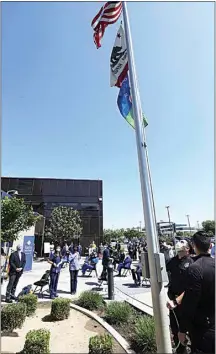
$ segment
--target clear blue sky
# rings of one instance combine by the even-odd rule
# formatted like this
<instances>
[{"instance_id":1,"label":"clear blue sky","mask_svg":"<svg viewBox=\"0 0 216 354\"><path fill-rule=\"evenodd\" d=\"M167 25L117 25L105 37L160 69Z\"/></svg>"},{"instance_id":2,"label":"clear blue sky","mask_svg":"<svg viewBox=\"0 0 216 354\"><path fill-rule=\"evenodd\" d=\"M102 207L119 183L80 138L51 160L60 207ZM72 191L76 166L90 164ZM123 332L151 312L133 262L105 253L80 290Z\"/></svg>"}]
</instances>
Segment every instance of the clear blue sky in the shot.
<instances>
[{"instance_id":1,"label":"clear blue sky","mask_svg":"<svg viewBox=\"0 0 216 354\"><path fill-rule=\"evenodd\" d=\"M4 2L2 6L2 51L3 87L2 92L3 114L3 134L2 143L3 153L2 176L11 176L102 179L104 190L104 227L125 227L138 226L143 217L135 138L134 130L121 117L116 104L118 89L109 87L109 59L119 23L107 28L101 49L96 50L93 42L90 24L102 3L15 2ZM192 224L213 217L213 39L213 3L140 3L128 3L137 69L143 108L148 118L147 136L157 215L158 220L167 220L165 205L170 205L172 219L177 222L186 223L185 214L190 214Z\"/></svg>"}]
</instances>

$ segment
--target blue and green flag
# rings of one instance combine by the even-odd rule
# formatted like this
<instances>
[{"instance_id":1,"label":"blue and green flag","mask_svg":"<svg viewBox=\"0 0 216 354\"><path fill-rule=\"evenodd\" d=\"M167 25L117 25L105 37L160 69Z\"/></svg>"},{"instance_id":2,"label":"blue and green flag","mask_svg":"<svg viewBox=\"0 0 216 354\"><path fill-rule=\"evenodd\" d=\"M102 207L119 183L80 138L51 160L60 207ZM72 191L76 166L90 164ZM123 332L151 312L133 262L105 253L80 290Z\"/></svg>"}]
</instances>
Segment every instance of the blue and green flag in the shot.
<instances>
[{"instance_id":1,"label":"blue and green flag","mask_svg":"<svg viewBox=\"0 0 216 354\"><path fill-rule=\"evenodd\" d=\"M120 88L119 95L118 94L117 104L121 114L132 127L135 128L134 120L133 116L132 107L132 100L130 92L129 80L128 75L127 75L125 79L124 79ZM145 127L148 125L147 119L146 118L144 114L143 115L143 123Z\"/></svg>"}]
</instances>

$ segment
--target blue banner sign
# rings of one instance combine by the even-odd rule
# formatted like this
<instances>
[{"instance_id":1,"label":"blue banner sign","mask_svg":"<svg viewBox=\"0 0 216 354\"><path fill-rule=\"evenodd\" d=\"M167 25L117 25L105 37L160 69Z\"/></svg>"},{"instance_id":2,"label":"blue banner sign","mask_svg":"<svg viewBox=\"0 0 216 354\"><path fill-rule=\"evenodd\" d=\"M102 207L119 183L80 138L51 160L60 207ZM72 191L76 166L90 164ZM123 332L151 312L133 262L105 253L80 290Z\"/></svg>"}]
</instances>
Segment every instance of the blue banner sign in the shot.
<instances>
[{"instance_id":1,"label":"blue banner sign","mask_svg":"<svg viewBox=\"0 0 216 354\"><path fill-rule=\"evenodd\" d=\"M25 271L31 271L32 269L33 260L34 248L34 244L35 236L24 236L23 247L23 252L25 253L26 257L26 264L24 270Z\"/></svg>"}]
</instances>

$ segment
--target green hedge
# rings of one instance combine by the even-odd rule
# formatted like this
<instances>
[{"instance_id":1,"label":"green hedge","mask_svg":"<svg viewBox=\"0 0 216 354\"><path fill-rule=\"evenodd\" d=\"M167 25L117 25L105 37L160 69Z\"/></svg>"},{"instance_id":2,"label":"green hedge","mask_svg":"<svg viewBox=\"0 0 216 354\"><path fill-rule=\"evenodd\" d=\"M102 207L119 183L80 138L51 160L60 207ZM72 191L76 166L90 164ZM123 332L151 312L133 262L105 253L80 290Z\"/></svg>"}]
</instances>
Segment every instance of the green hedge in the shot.
<instances>
[{"instance_id":1,"label":"green hedge","mask_svg":"<svg viewBox=\"0 0 216 354\"><path fill-rule=\"evenodd\" d=\"M157 351L156 343L155 328L154 318L145 315L136 319L135 325L133 328L133 332L130 339L131 347L137 352L141 354L144 353L156 353Z\"/></svg>"},{"instance_id":2,"label":"green hedge","mask_svg":"<svg viewBox=\"0 0 216 354\"><path fill-rule=\"evenodd\" d=\"M91 291L83 291L85 292L81 293L78 299L75 303L79 306L92 311L93 310L100 309L104 307L104 301L103 297L99 293Z\"/></svg>"},{"instance_id":3,"label":"green hedge","mask_svg":"<svg viewBox=\"0 0 216 354\"><path fill-rule=\"evenodd\" d=\"M27 316L31 316L35 314L37 307L38 297L36 295L32 294L27 294L29 295L25 295L19 298L19 302L22 303L26 304L26 314Z\"/></svg>"},{"instance_id":4,"label":"green hedge","mask_svg":"<svg viewBox=\"0 0 216 354\"><path fill-rule=\"evenodd\" d=\"M70 313L70 305L71 301L70 299L58 298L52 301L51 310L51 316L52 320L56 321L63 320L68 318Z\"/></svg>"},{"instance_id":5,"label":"green hedge","mask_svg":"<svg viewBox=\"0 0 216 354\"><path fill-rule=\"evenodd\" d=\"M108 304L105 310L105 314L104 317L107 322L112 325L121 325L130 322L132 318L134 315L134 311L133 309L128 303L124 302L119 302L115 301Z\"/></svg>"},{"instance_id":6,"label":"green hedge","mask_svg":"<svg viewBox=\"0 0 216 354\"><path fill-rule=\"evenodd\" d=\"M108 334L104 334L106 335L98 335L90 338L89 341L89 354L112 354L113 352L113 337Z\"/></svg>"},{"instance_id":7,"label":"green hedge","mask_svg":"<svg viewBox=\"0 0 216 354\"><path fill-rule=\"evenodd\" d=\"M13 304L5 305L1 310L1 330L5 332L12 332L13 330L18 328L22 328L24 322L26 318L26 305L23 303L15 303Z\"/></svg>"},{"instance_id":8,"label":"green hedge","mask_svg":"<svg viewBox=\"0 0 216 354\"><path fill-rule=\"evenodd\" d=\"M27 333L26 337L23 351L20 353L25 354L46 354L50 353L49 343L50 341L50 331L45 329L40 329L38 330L32 330Z\"/></svg>"}]
</instances>

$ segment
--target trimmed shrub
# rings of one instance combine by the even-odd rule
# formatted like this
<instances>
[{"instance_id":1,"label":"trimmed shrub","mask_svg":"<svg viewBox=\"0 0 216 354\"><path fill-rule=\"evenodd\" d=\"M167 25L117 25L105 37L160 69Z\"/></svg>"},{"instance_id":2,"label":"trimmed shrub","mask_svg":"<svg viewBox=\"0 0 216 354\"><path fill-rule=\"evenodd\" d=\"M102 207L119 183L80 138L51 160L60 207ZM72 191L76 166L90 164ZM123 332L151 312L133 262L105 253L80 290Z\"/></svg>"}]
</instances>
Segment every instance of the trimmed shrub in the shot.
<instances>
[{"instance_id":1,"label":"trimmed shrub","mask_svg":"<svg viewBox=\"0 0 216 354\"><path fill-rule=\"evenodd\" d=\"M143 316L138 318L133 329L133 332L130 338L131 347L137 352L140 353L156 353L157 351L156 342L155 327L154 318L145 315Z\"/></svg>"},{"instance_id":2,"label":"trimmed shrub","mask_svg":"<svg viewBox=\"0 0 216 354\"><path fill-rule=\"evenodd\" d=\"M132 320L132 319L135 314L133 309L128 303L124 302L119 302L116 301L109 303L105 310L105 314L104 317L107 322L112 325L121 325L127 323Z\"/></svg>"},{"instance_id":3,"label":"trimmed shrub","mask_svg":"<svg viewBox=\"0 0 216 354\"><path fill-rule=\"evenodd\" d=\"M1 330L5 332L11 332L15 329L20 328L22 328L24 322L26 318L26 305L22 303L13 303L15 304L11 304L4 306L1 310Z\"/></svg>"},{"instance_id":4,"label":"trimmed shrub","mask_svg":"<svg viewBox=\"0 0 216 354\"><path fill-rule=\"evenodd\" d=\"M89 354L112 354L113 352L113 337L108 334L104 334L106 335L98 335L90 338L89 341Z\"/></svg>"},{"instance_id":5,"label":"trimmed shrub","mask_svg":"<svg viewBox=\"0 0 216 354\"><path fill-rule=\"evenodd\" d=\"M71 301L70 299L58 298L52 301L51 310L51 316L52 320L56 321L63 320L68 318L70 313L70 305Z\"/></svg>"},{"instance_id":6,"label":"trimmed shrub","mask_svg":"<svg viewBox=\"0 0 216 354\"><path fill-rule=\"evenodd\" d=\"M50 353L49 345L50 339L50 331L45 329L40 329L38 330L32 330L27 333L26 337L23 351L20 353L25 354L46 354Z\"/></svg>"},{"instance_id":7,"label":"trimmed shrub","mask_svg":"<svg viewBox=\"0 0 216 354\"><path fill-rule=\"evenodd\" d=\"M28 294L19 298L19 302L22 303L26 304L26 314L27 316L31 316L34 315L37 308L38 297L36 295L32 294Z\"/></svg>"},{"instance_id":8,"label":"trimmed shrub","mask_svg":"<svg viewBox=\"0 0 216 354\"><path fill-rule=\"evenodd\" d=\"M99 293L91 291L85 291L82 293L81 294L76 302L77 305L86 309L91 310L89 311L100 309L104 307L104 301L102 295L99 294Z\"/></svg>"}]
</instances>

